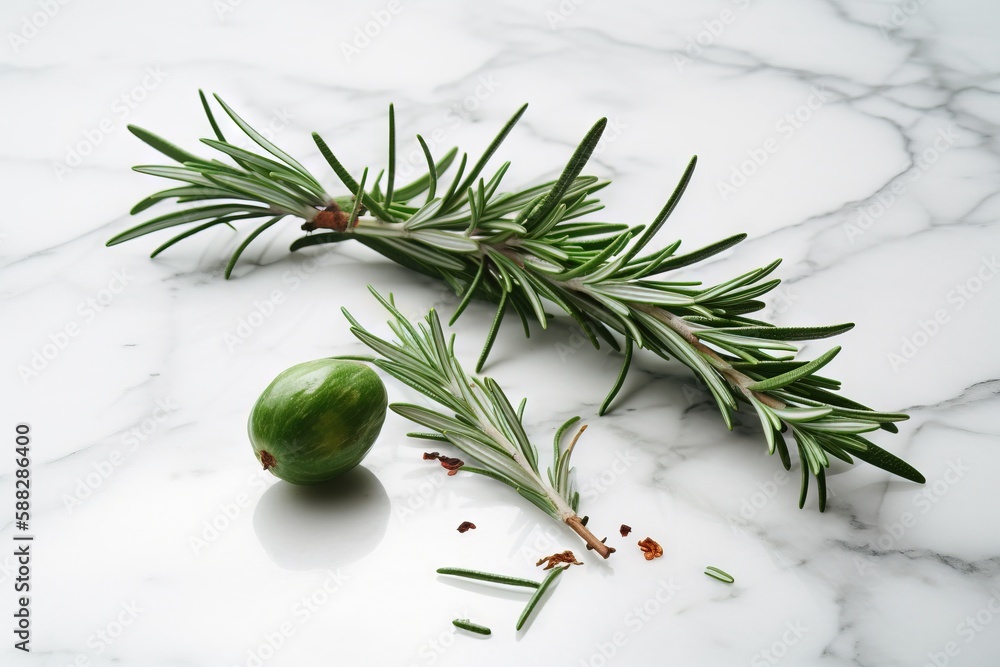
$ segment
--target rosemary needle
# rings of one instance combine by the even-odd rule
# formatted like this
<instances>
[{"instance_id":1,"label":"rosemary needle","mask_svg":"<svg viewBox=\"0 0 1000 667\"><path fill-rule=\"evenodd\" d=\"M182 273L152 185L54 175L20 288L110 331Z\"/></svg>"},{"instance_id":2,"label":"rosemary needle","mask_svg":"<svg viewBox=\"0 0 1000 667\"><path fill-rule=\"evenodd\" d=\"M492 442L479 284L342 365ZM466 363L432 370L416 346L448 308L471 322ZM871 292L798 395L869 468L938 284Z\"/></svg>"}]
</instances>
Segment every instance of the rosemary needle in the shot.
<instances>
[{"instance_id":1,"label":"rosemary needle","mask_svg":"<svg viewBox=\"0 0 1000 667\"><path fill-rule=\"evenodd\" d=\"M567 565L566 566L553 569L546 577L527 603L518 620L516 626L516 630L520 630L539 602L547 589L551 584L555 578L571 566Z\"/></svg>"},{"instance_id":2,"label":"rosemary needle","mask_svg":"<svg viewBox=\"0 0 1000 667\"><path fill-rule=\"evenodd\" d=\"M723 582L731 584L735 581L731 575L713 566L707 566L704 574Z\"/></svg>"},{"instance_id":3,"label":"rosemary needle","mask_svg":"<svg viewBox=\"0 0 1000 667\"><path fill-rule=\"evenodd\" d=\"M485 572L460 568L443 567L436 570L438 574L450 575L508 585L513 586L524 587L536 589L540 587L540 583L532 580Z\"/></svg>"},{"instance_id":4,"label":"rosemary needle","mask_svg":"<svg viewBox=\"0 0 1000 667\"><path fill-rule=\"evenodd\" d=\"M467 619L455 619L451 622L457 627L477 634L486 635L491 635L491 629L487 627L472 622Z\"/></svg>"}]
</instances>

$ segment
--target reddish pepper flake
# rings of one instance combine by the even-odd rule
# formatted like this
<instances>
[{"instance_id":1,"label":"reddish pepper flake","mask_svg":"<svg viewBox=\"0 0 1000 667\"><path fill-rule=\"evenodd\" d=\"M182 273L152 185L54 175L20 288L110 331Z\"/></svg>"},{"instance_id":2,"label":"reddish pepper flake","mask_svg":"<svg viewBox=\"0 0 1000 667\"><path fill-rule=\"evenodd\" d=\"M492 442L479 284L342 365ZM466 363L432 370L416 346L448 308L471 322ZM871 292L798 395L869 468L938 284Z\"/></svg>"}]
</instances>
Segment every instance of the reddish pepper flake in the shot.
<instances>
[{"instance_id":1,"label":"reddish pepper flake","mask_svg":"<svg viewBox=\"0 0 1000 667\"><path fill-rule=\"evenodd\" d=\"M620 528L620 533L622 537L627 537L630 533L632 529L631 527L625 524L622 524Z\"/></svg>"},{"instance_id":2,"label":"reddish pepper flake","mask_svg":"<svg viewBox=\"0 0 1000 667\"><path fill-rule=\"evenodd\" d=\"M543 570L548 570L561 563L568 563L574 565L582 565L583 563L577 560L572 551L566 549L566 551L541 558L537 561L536 566L547 563Z\"/></svg>"},{"instance_id":3,"label":"reddish pepper flake","mask_svg":"<svg viewBox=\"0 0 1000 667\"><path fill-rule=\"evenodd\" d=\"M657 557L661 557L663 554L663 550L661 546L650 537L646 537L645 539L638 542L639 547L643 551L645 560L652 560Z\"/></svg>"},{"instance_id":4,"label":"reddish pepper flake","mask_svg":"<svg viewBox=\"0 0 1000 667\"><path fill-rule=\"evenodd\" d=\"M455 475L458 469L464 465L463 461L457 458L441 456L439 459L441 465L448 470L448 476Z\"/></svg>"},{"instance_id":5,"label":"reddish pepper flake","mask_svg":"<svg viewBox=\"0 0 1000 667\"><path fill-rule=\"evenodd\" d=\"M467 521L463 521L457 528L458 532L464 533L471 529L476 529L476 525L474 523Z\"/></svg>"},{"instance_id":6,"label":"reddish pepper flake","mask_svg":"<svg viewBox=\"0 0 1000 667\"><path fill-rule=\"evenodd\" d=\"M438 460L443 467L448 470L448 475L450 476L455 475L458 469L464 465L464 462L460 459L442 455L437 452L426 452L422 455L424 460Z\"/></svg>"}]
</instances>

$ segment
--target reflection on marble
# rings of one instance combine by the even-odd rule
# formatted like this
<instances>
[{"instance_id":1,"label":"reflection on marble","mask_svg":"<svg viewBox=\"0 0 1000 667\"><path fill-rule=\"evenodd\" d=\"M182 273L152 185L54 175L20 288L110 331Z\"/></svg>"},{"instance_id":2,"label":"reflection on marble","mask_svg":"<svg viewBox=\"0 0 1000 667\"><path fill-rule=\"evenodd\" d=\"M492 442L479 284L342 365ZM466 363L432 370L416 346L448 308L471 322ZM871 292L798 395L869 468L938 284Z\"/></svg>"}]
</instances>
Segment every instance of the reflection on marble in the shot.
<instances>
[{"instance_id":1,"label":"reflection on marble","mask_svg":"<svg viewBox=\"0 0 1000 667\"><path fill-rule=\"evenodd\" d=\"M275 483L261 497L254 510L253 526L261 545L276 564L284 569L303 570L343 566L362 558L378 546L384 536L389 518L390 503L384 488L376 476L363 466L358 466L331 483L315 486L297 486L286 483Z\"/></svg>"},{"instance_id":2,"label":"reflection on marble","mask_svg":"<svg viewBox=\"0 0 1000 667\"><path fill-rule=\"evenodd\" d=\"M0 305L8 372L2 388L7 422L32 426L33 653L0 647L2 665L511 665L636 665L993 666L1000 654L1000 536L998 327L1000 11L993 2L863 2L859 0L717 0L695 3L569 1L472 3L402 0L344 3L193 0L157 4L104 0L76 3L12 0L4 4L0 167L9 185L0 227ZM456 306L448 290L355 246L287 255L294 228L270 231L227 282L220 270L241 237L222 229L148 259L159 238L106 249L103 241L130 224L128 208L160 184L128 168L159 159L124 129L136 122L193 149L208 131L195 95L199 87L219 93L335 188L308 132L321 131L354 170L383 157L387 103L395 102L403 174L424 164L410 137L420 131L438 153L455 143L477 152L521 102L532 106L496 160L512 159L511 184L552 176L596 117L609 117L609 131L590 170L615 182L604 193L606 219L645 221L654 215L691 155L699 155L699 170L663 236L692 248L746 230L749 240L696 273L708 282L784 257L765 317L787 324L856 323L830 370L859 401L912 414L899 435L877 438L927 475L920 487L863 466L832 475L829 511L797 510L798 468L783 476L750 419L730 433L684 368L646 358L636 364L611 415L595 417L619 359L581 346L566 321L523 340L514 324L500 336L488 369L514 398L527 394L529 433L544 445L557 425L577 413L590 425L576 455L584 512L619 551L606 563L582 551L571 534L508 491L425 463L403 420L391 415L373 449L348 490L297 491L258 471L244 432L249 405L278 371L309 358L360 351L338 310L341 305L378 332L384 317L363 285L392 291L410 315ZM527 632L514 633L523 598L446 582L433 571L448 564L538 578L537 558L570 547L587 563L563 575ZM471 364L487 327L489 308L475 304L456 328L458 356ZM0 559L0 610L12 614L14 559L6 547ZM449 622L462 616L494 628L488 641L458 633ZM664 557L647 563L634 544L648 534L664 546ZM0 498L12 499L11 457L0 462ZM701 574L709 563L736 576L730 587ZM421 401L407 388L389 382L391 400ZM0 539L10 540L16 528L0 522Z\"/></svg>"}]
</instances>

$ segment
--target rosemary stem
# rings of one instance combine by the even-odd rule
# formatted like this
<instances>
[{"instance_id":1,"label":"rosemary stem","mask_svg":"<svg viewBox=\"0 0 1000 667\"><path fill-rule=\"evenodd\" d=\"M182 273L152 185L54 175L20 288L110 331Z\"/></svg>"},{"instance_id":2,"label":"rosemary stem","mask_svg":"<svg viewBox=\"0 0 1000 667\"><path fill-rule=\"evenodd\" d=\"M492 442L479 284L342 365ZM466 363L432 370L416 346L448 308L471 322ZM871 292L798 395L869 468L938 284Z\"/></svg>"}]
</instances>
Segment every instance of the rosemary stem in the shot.
<instances>
[{"instance_id":1,"label":"rosemary stem","mask_svg":"<svg viewBox=\"0 0 1000 667\"><path fill-rule=\"evenodd\" d=\"M702 342L697 335L697 331L681 318L668 310L647 304L632 303L628 306L647 313L659 320L682 336L691 346L701 353L729 384L749 398L753 398L769 407L779 409L787 407L785 403L763 392L749 390L747 387L754 382L752 378L734 368L714 350ZM523 250L508 241L494 246L473 238L481 247L488 246L512 259L522 268L528 268L520 254ZM545 275L533 272L539 278L554 285L580 292L587 292L586 285L576 280L560 281ZM409 235L406 230L393 228L390 224L375 218L365 218L366 226L384 229L394 229L403 239Z\"/></svg>"},{"instance_id":2,"label":"rosemary stem","mask_svg":"<svg viewBox=\"0 0 1000 667\"><path fill-rule=\"evenodd\" d=\"M748 397L752 396L762 403L770 407L779 409L787 407L785 403L763 392L750 391L747 387L755 381L736 369L698 338L695 330L688 325L683 319L664 309L640 304L632 304L635 308L643 310L673 329L705 356L714 368L735 388Z\"/></svg>"},{"instance_id":3,"label":"rosemary stem","mask_svg":"<svg viewBox=\"0 0 1000 667\"><path fill-rule=\"evenodd\" d=\"M585 541L587 545L599 554L602 558L607 559L616 550L612 547L610 547L597 538L587 527L583 525L581 518L575 514L565 519L565 523Z\"/></svg>"}]
</instances>

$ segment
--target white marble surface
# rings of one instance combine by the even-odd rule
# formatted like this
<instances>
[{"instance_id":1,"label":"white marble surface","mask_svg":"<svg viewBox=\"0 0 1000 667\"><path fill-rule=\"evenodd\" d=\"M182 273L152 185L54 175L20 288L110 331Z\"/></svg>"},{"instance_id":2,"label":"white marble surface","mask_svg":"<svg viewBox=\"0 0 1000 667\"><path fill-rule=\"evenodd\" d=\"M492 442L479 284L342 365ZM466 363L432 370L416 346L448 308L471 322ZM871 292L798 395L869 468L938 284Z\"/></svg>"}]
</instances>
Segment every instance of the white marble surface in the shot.
<instances>
[{"instance_id":1,"label":"white marble surface","mask_svg":"<svg viewBox=\"0 0 1000 667\"><path fill-rule=\"evenodd\" d=\"M2 8L0 172L7 183L0 229L0 290L5 353L0 572L4 665L234 666L239 665L742 665L988 666L1000 662L1000 557L998 291L1000 12L994 2L721 1L717 2L285 2L205 0L160 3L9 0ZM455 305L445 290L357 247L288 257L292 226L249 251L234 280L221 280L224 253L237 242L231 233L203 236L149 261L155 238L106 249L103 242L129 224L127 209L159 184L128 169L157 158L123 128L135 122L190 146L208 131L195 96L198 87L218 92L334 185L308 138L317 129L357 168L382 159L386 105L395 101L401 137L441 129L441 143L478 150L520 102L532 105L503 155L515 159L510 183L551 176L592 121L605 114L612 124L591 171L616 181L605 193L609 218L640 222L653 216L691 154L700 155L699 171L663 240L679 235L690 248L744 230L751 239L698 274L707 281L785 257L767 315L783 323L857 322L832 370L856 399L913 415L898 435L878 439L927 475L923 488L864 466L833 476L830 510L797 509L797 470L782 478L754 428L729 433L684 368L647 358L631 375L612 415L595 417L617 359L579 346L564 322L525 343L513 322L502 334L488 370L514 395L529 394L527 422L540 444L565 417L580 413L590 425L575 460L592 528L610 535L620 552L569 571L526 632L513 632L524 596L443 581L433 569L453 565L532 576L537 556L580 545L509 491L424 463L401 418L390 415L378 444L342 492L307 493L257 471L244 430L249 406L275 373L301 360L359 350L338 310L343 304L377 331L384 319L363 285L391 290L412 315ZM13 428L30 422L33 439L32 653L13 650ZM489 309L475 305L456 328L462 359L472 364ZM454 617L471 617L495 629L489 640L454 633ZM356 54L345 48L373 17L392 17ZM646 563L633 542L648 534L664 544L665 557ZM701 574L710 563L737 577L728 587ZM226 341L250 317L260 324L237 346ZM43 350L51 355L36 376L18 372ZM390 380L391 400L415 398ZM461 536L454 528L468 518L479 528ZM616 536L622 521L636 530L628 541Z\"/></svg>"}]
</instances>

